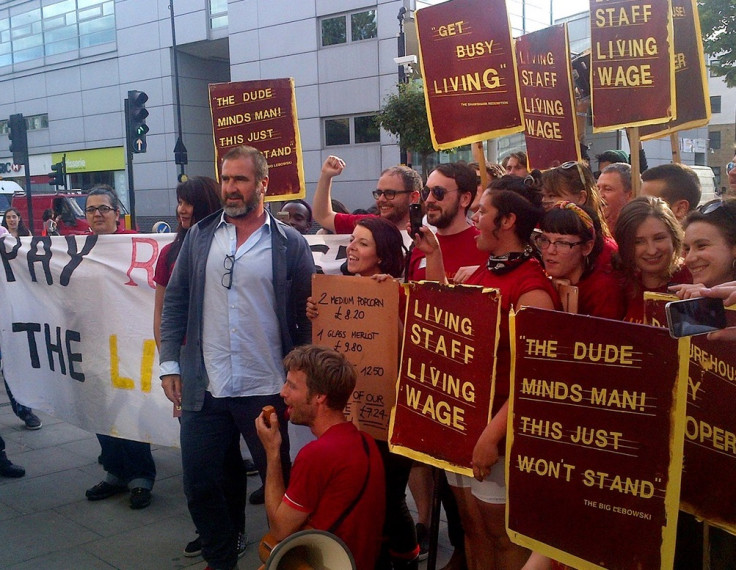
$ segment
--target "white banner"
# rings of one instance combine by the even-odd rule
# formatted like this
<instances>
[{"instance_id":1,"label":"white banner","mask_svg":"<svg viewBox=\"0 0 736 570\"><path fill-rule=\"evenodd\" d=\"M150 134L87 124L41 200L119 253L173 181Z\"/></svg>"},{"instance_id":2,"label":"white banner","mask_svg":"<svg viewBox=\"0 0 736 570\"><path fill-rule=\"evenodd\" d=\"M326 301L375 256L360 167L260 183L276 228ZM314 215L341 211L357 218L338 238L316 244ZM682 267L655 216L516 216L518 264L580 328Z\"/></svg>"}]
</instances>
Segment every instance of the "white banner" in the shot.
<instances>
[{"instance_id":1,"label":"white banner","mask_svg":"<svg viewBox=\"0 0 736 570\"><path fill-rule=\"evenodd\" d=\"M88 431L169 446L178 446L179 424L172 416L172 406L160 387L157 355L152 329L155 263L160 249L173 239L173 234L119 234L121 235L0 238L0 297L3 301L0 313L0 335L5 377L16 399L25 405L45 412ZM325 273L340 274L349 235L306 236L313 252L315 263Z\"/></svg>"}]
</instances>

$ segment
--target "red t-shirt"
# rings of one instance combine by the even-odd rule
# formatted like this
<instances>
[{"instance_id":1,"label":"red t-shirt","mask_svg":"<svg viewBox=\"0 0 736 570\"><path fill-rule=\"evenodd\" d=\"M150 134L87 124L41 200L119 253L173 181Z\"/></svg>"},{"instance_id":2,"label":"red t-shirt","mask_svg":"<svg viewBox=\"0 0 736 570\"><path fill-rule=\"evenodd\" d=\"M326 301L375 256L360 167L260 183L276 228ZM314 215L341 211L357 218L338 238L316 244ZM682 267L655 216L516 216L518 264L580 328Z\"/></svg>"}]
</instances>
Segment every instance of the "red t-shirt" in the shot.
<instances>
[{"instance_id":1,"label":"red t-shirt","mask_svg":"<svg viewBox=\"0 0 736 570\"><path fill-rule=\"evenodd\" d=\"M469 278L466 284L471 285L478 285L499 289L501 293L501 317L496 365L496 376L494 402L492 413L494 416L509 397L511 364L510 360L509 313L512 306L518 308L519 298L526 293L536 290L542 290L548 293L557 309L561 310L561 304L557 293L551 281L544 272L540 264L536 258L531 258L508 273L500 274L495 274L489 271L485 263L474 273Z\"/></svg>"},{"instance_id":2,"label":"red t-shirt","mask_svg":"<svg viewBox=\"0 0 736 570\"><path fill-rule=\"evenodd\" d=\"M168 258L170 250L173 244L173 242L164 246L160 252L157 261L154 276L154 280L156 284L161 286L166 287L173 271L174 264L169 265Z\"/></svg>"},{"instance_id":3,"label":"red t-shirt","mask_svg":"<svg viewBox=\"0 0 736 570\"><path fill-rule=\"evenodd\" d=\"M309 443L300 450L293 464L289 485L282 501L293 508L309 514L308 524L319 530L326 530L330 528L359 494L366 477L368 463L360 433L352 423L346 422L331 427L316 440ZM383 463L378 448L370 436L362 434L368 443L370 451L370 470L368 483L359 501L334 533L344 541L353 555L358 570L373 570L380 550L385 511L385 487Z\"/></svg>"},{"instance_id":4,"label":"red t-shirt","mask_svg":"<svg viewBox=\"0 0 736 570\"><path fill-rule=\"evenodd\" d=\"M614 253L618 252L618 246L616 241L611 237L604 238L603 247L596 261L596 266L609 273L613 272L612 265L612 257Z\"/></svg>"},{"instance_id":5,"label":"red t-shirt","mask_svg":"<svg viewBox=\"0 0 736 570\"><path fill-rule=\"evenodd\" d=\"M480 232L473 226L468 226L468 228L458 233L450 235L442 235L436 234L442 254L446 278L451 282L459 267L469 266L484 265L488 258L488 253L478 250L475 238ZM425 255L422 251L415 247L412 251L409 268L409 281L420 281L426 279L426 260Z\"/></svg>"},{"instance_id":6,"label":"red t-shirt","mask_svg":"<svg viewBox=\"0 0 736 570\"><path fill-rule=\"evenodd\" d=\"M597 263L592 272L586 276L577 283L578 291L578 314L617 320L622 320L626 311L626 303L620 275L610 271L606 271Z\"/></svg>"},{"instance_id":7,"label":"red t-shirt","mask_svg":"<svg viewBox=\"0 0 736 570\"><path fill-rule=\"evenodd\" d=\"M629 322L638 323L644 323L644 293L649 292L668 293L668 287L677 284L687 284L692 283L692 277L688 269L683 265L672 277L669 283L662 287L651 289L646 289L639 283L635 285L629 284L625 290L625 296L628 304L624 320Z\"/></svg>"},{"instance_id":8,"label":"red t-shirt","mask_svg":"<svg viewBox=\"0 0 736 570\"><path fill-rule=\"evenodd\" d=\"M351 234L358 221L365 218L374 217L378 217L371 214L348 214L336 213L334 218L335 234Z\"/></svg>"}]
</instances>

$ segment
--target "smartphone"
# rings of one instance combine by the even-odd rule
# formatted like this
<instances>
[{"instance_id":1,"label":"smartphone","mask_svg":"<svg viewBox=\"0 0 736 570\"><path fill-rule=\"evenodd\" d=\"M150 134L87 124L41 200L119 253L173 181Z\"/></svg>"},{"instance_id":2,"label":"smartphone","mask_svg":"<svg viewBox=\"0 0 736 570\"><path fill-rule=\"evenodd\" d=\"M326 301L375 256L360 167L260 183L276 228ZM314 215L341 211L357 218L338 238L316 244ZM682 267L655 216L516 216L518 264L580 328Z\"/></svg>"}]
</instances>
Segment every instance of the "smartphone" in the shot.
<instances>
[{"instance_id":1,"label":"smartphone","mask_svg":"<svg viewBox=\"0 0 736 570\"><path fill-rule=\"evenodd\" d=\"M423 212L421 204L417 203L409 204L410 227L412 239L417 234L421 236L420 229L423 224Z\"/></svg>"},{"instance_id":2,"label":"smartphone","mask_svg":"<svg viewBox=\"0 0 736 570\"><path fill-rule=\"evenodd\" d=\"M725 328L727 324L726 315L722 300L713 298L699 297L686 300L670 302L665 305L665 309L670 335L675 338L703 334Z\"/></svg>"}]
</instances>

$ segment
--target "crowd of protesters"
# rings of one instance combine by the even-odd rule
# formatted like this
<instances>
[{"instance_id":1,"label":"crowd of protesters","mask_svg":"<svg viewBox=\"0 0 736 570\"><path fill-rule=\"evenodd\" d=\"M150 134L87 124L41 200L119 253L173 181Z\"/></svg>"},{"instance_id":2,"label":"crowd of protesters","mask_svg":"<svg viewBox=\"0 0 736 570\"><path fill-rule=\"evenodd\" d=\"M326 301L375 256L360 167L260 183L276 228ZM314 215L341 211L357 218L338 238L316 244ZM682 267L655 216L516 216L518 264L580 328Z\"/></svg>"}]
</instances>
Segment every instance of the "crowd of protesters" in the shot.
<instances>
[{"instance_id":1,"label":"crowd of protesters","mask_svg":"<svg viewBox=\"0 0 736 570\"><path fill-rule=\"evenodd\" d=\"M532 306L638 323L644 322L644 292L671 292L683 299L706 294L730 300L736 288L736 201L724 197L699 207L700 186L693 171L681 165L665 165L644 171L643 196L634 196L631 167L622 151L603 153L597 178L586 161L571 161L543 171L529 170L524 152L513 153L500 165L485 165L488 187L483 187L478 163L439 164L424 184L418 174L404 165L387 169L378 177L375 212L343 213L330 195L332 182L349 165L334 155L325 160L312 205L303 200L289 201L275 217L264 206L269 172L260 152L242 146L224 157L221 189L212 179L196 178L177 187L179 229L173 243L162 250L156 274L155 336L162 353L162 377L167 396L181 413L185 489L199 537L186 547L201 552L212 568L234 568L244 549L245 468L240 453L240 436L245 437L265 486L262 490L271 524L293 530L288 521L310 522L310 512L292 496L305 491L305 459L291 483L288 434L278 420L292 411L292 422L308 425L326 447L317 417L338 418L332 409L295 398L299 385L290 375L313 369L307 352L285 374L275 371L292 347L306 344L318 306L308 296L309 278L315 269L303 238L316 220L327 232L350 234L344 273L361 277L477 285L500 289L502 310L492 418L472 450L472 478L447 472L451 500L446 503L455 552L445 569L546 568L555 563L511 543L505 531L505 485L504 458L511 362L508 316L512 307ZM362 540L359 570L415 569L426 550L426 521L415 524L405 504L408 483L421 514L427 501L427 484L410 485L411 461L391 453L385 440L377 443L385 476L373 485L381 503L382 537L371 554ZM90 501L129 491L131 509L148 507L156 472L149 445L99 434L105 479L86 493ZM86 213L93 234L118 233L119 201L110 187L97 187L88 194ZM699 556L696 520L682 519L682 544L696 545L678 554L677 567L692 568ZM712 538L713 569L732 560L733 542L723 533ZM251 324L257 318L264 330L230 335L231 324L217 332L219 319ZM3 223L12 237L28 235L18 211L9 211ZM0 439L0 476L19 477L23 471L6 459ZM418 228L410 226L409 210L412 203L421 204L425 223ZM575 287L575 305L562 304L558 291L563 287ZM260 411L263 403L276 407L275 428ZM406 252L400 231L409 231L413 251ZM308 394L315 390L312 372L305 373ZM279 477L267 476L267 466L278 466ZM736 193L736 172L728 172L732 190ZM334 500L328 491L314 502ZM295 411L305 412L307 419L295 419ZM247 358L241 359L241 347L248 345Z\"/></svg>"}]
</instances>

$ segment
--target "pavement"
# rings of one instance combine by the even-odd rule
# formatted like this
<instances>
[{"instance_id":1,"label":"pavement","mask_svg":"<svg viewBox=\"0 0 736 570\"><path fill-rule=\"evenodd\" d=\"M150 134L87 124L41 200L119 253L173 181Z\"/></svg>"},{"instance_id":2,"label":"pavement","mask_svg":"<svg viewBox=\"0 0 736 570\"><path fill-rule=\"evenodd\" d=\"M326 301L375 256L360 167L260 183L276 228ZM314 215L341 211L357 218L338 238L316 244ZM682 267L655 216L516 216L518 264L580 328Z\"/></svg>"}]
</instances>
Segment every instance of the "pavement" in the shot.
<instances>
[{"instance_id":1,"label":"pavement","mask_svg":"<svg viewBox=\"0 0 736 570\"><path fill-rule=\"evenodd\" d=\"M9 570L98 570L148 570L189 568L202 570L207 566L201 557L184 558L183 547L196 537L183 494L180 450L173 448L152 446L157 469L152 505L142 510L129 509L128 494L121 494L102 501L90 502L85 497L85 491L103 479L105 473L96 460L101 449L94 435L46 414L36 412L43 422L42 430L31 431L14 415L4 390L0 390L0 434L6 442L6 453L12 462L27 469L25 477L17 479L0 478L0 569ZM246 527L249 547L239 562L240 570L258 569L260 565L257 554L257 543L268 528L264 507L247 504ZM451 555L444 519L441 524L437 568L442 568ZM261 485L258 477L248 477L248 492ZM414 503L410 502L411 510L416 517ZM426 561L419 564L426 569Z\"/></svg>"}]
</instances>

